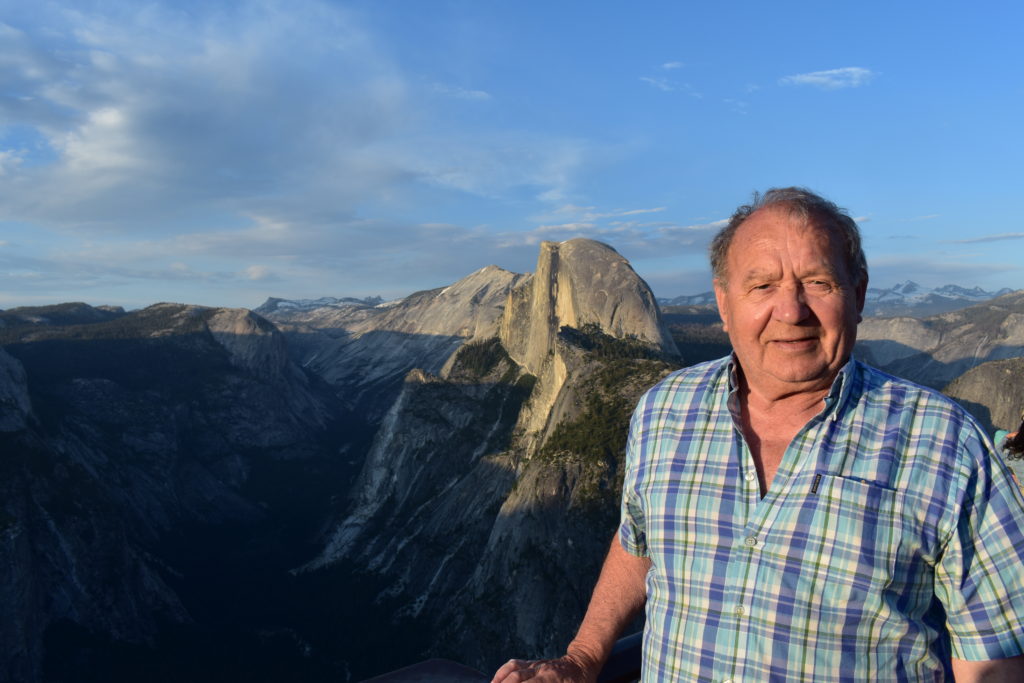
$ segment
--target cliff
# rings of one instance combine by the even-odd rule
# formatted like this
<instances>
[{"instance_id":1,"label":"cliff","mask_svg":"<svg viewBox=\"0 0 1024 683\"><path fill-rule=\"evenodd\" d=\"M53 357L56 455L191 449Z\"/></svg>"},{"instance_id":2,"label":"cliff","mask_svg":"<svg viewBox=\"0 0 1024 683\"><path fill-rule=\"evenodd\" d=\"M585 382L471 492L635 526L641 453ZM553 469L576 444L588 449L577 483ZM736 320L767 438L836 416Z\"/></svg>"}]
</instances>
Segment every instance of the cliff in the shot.
<instances>
[{"instance_id":1,"label":"cliff","mask_svg":"<svg viewBox=\"0 0 1024 683\"><path fill-rule=\"evenodd\" d=\"M394 402L408 372L415 368L436 374L465 341L495 337L509 291L527 277L488 265L448 287L415 293L399 301L373 305L351 301L349 305L322 306L310 308L290 308L267 304L260 309L285 335L294 358L299 365L317 374L336 389L336 395L351 409L373 422L379 421Z\"/></svg>"},{"instance_id":2,"label":"cliff","mask_svg":"<svg viewBox=\"0 0 1024 683\"><path fill-rule=\"evenodd\" d=\"M308 534L323 521L326 501L313 520L298 522L295 508L282 517L283 496L296 484L303 488L303 505L315 507L318 478L346 476L337 459L339 425L345 415L325 386L296 366L287 355L280 332L248 311L161 304L133 313L97 311L38 308L32 316L7 317L0 334L0 523L0 680L27 681L75 679L84 669L97 680L146 675L108 657L145 651L170 632L209 624L209 609L225 598L209 591L208 580L223 573L232 554L254 544L267 545L279 533ZM300 543L285 537L273 551L287 555ZM251 572L233 576L234 585L249 585ZM278 492L262 483L271 477Z\"/></svg>"},{"instance_id":3,"label":"cliff","mask_svg":"<svg viewBox=\"0 0 1024 683\"><path fill-rule=\"evenodd\" d=\"M971 369L945 387L942 392L958 401L981 422L991 437L998 428L1013 432L1019 427L1024 409L1024 358L1013 358L983 363Z\"/></svg>"},{"instance_id":4,"label":"cliff","mask_svg":"<svg viewBox=\"0 0 1024 683\"><path fill-rule=\"evenodd\" d=\"M638 394L674 367L675 345L664 331L651 291L613 249L585 239L541 246L537 272L509 288L492 337L463 342L437 373L411 370L375 438L347 510L330 533L321 555L301 569L311 573L342 563L379 577L385 587L373 600L391 605L395 625L412 622L418 631L433 634L425 653L444 654L487 669L514 652L532 655L551 654L564 647L582 613L617 520L622 461L629 416Z\"/></svg>"},{"instance_id":5,"label":"cliff","mask_svg":"<svg viewBox=\"0 0 1024 683\"><path fill-rule=\"evenodd\" d=\"M657 304L649 288L622 257L608 245L588 239L579 238L560 243L542 241L535 274L510 292L501 326L500 338L511 357L530 372L539 374L561 326L580 328L589 323L598 325L605 333L618 338L631 337L675 353L674 344L662 325Z\"/></svg>"},{"instance_id":6,"label":"cliff","mask_svg":"<svg viewBox=\"0 0 1024 683\"><path fill-rule=\"evenodd\" d=\"M898 375L935 388L941 388L970 369L988 361L1012 358L1024 355L1024 292L1014 292L989 301L955 311L925 318L866 318L858 328L857 356L871 364Z\"/></svg>"}]
</instances>

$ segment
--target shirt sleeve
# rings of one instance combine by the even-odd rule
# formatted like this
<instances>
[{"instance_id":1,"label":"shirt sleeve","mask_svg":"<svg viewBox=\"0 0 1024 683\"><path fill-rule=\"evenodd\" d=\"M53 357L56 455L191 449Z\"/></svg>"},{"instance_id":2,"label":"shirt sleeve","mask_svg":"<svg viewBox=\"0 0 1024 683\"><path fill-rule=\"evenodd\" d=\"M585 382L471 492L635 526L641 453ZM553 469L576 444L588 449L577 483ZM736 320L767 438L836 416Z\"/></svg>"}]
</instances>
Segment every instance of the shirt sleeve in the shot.
<instances>
[{"instance_id":1,"label":"shirt sleeve","mask_svg":"<svg viewBox=\"0 0 1024 683\"><path fill-rule=\"evenodd\" d=\"M640 461L639 451L642 441L640 413L642 408L638 407L632 416L627 444L625 470L621 504L621 516L618 534L620 543L625 550L635 556L646 557L648 553L645 528L645 517L639 489Z\"/></svg>"},{"instance_id":2,"label":"shirt sleeve","mask_svg":"<svg viewBox=\"0 0 1024 683\"><path fill-rule=\"evenodd\" d=\"M1001 458L990 451L983 438L971 434L960 443L967 456L964 460L971 467L965 473L965 484L960 495L959 516L936 568L935 593L944 604L954 657L975 662L1024 654L1024 499Z\"/></svg>"}]
</instances>

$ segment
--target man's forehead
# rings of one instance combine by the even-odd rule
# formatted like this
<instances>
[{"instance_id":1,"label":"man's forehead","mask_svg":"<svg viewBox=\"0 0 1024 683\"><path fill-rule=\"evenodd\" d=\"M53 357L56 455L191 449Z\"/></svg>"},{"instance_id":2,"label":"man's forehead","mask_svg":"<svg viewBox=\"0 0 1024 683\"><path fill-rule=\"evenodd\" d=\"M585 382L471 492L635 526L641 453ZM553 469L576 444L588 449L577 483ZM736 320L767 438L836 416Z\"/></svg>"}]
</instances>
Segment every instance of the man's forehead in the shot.
<instances>
[{"instance_id":1,"label":"man's forehead","mask_svg":"<svg viewBox=\"0 0 1024 683\"><path fill-rule=\"evenodd\" d=\"M825 253L827 260L834 257L837 238L833 231L819 220L792 215L777 210L774 214L759 215L772 209L768 208L754 213L738 227L729 249L728 257L742 252L745 257L756 257L767 255L764 250L784 243L790 247L794 245Z\"/></svg>"},{"instance_id":2,"label":"man's forehead","mask_svg":"<svg viewBox=\"0 0 1024 683\"><path fill-rule=\"evenodd\" d=\"M734 278L744 282L776 278L782 275L784 270L780 261L766 257L756 260L751 260L738 264ZM797 275L801 277L818 276L827 276L831 278L838 278L843 270L830 260L821 259L810 262L799 263Z\"/></svg>"},{"instance_id":3,"label":"man's forehead","mask_svg":"<svg viewBox=\"0 0 1024 683\"><path fill-rule=\"evenodd\" d=\"M726 256L727 269L732 271L732 279L748 280L777 275L783 267L777 255L785 250L791 256L799 256L797 264L804 275L822 274L839 277L845 269L833 231L814 218L795 215L781 207L767 207L754 213L738 227Z\"/></svg>"}]
</instances>

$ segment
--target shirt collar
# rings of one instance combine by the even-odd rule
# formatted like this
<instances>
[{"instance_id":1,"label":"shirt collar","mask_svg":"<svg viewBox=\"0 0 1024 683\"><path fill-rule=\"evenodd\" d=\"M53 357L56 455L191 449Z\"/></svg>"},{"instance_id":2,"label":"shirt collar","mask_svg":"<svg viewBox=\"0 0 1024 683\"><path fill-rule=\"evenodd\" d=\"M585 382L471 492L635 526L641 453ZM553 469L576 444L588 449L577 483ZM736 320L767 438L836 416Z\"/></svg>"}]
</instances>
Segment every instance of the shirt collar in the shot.
<instances>
[{"instance_id":1,"label":"shirt collar","mask_svg":"<svg viewBox=\"0 0 1024 683\"><path fill-rule=\"evenodd\" d=\"M839 407L844 404L853 387L857 364L852 355L840 369L832 384L829 392L824 399L825 405L820 416L836 421L840 414ZM737 424L740 424L739 386L738 373L739 364L734 352L727 358L726 369L728 380L728 406Z\"/></svg>"}]
</instances>

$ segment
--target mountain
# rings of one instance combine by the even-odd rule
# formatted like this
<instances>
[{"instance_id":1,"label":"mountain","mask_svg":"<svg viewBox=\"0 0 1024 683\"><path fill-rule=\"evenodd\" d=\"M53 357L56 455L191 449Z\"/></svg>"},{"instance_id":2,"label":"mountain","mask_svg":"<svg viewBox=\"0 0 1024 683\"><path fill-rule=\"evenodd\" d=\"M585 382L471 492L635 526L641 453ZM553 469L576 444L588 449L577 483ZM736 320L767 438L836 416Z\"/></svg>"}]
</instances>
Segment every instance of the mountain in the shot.
<instances>
[{"instance_id":1,"label":"mountain","mask_svg":"<svg viewBox=\"0 0 1024 683\"><path fill-rule=\"evenodd\" d=\"M1017 357L985 362L972 368L951 382L943 389L944 393L958 401L976 417L992 436L998 428L1016 432L1024 409L1024 358Z\"/></svg>"},{"instance_id":2,"label":"mountain","mask_svg":"<svg viewBox=\"0 0 1024 683\"><path fill-rule=\"evenodd\" d=\"M988 361L1012 358L1024 355L1024 291L1018 291L955 311L927 317L865 318L859 325L855 354L870 364L911 380L939 389L974 367Z\"/></svg>"},{"instance_id":3,"label":"mountain","mask_svg":"<svg viewBox=\"0 0 1024 683\"><path fill-rule=\"evenodd\" d=\"M355 474L339 455L353 426L328 387L289 360L283 336L269 322L247 311L162 303L131 313L76 304L5 312L0 333L0 633L0 679L13 681L112 680L207 680L195 671L222 656L203 645L211 629L218 634L217 647L228 652L237 647L300 661L299 647L261 639L234 604L255 615L267 608L267 585L274 585L275 567L301 562L338 489ZM267 661L253 655L250 666L257 670ZM189 658L173 654L188 645Z\"/></svg>"},{"instance_id":4,"label":"mountain","mask_svg":"<svg viewBox=\"0 0 1024 683\"><path fill-rule=\"evenodd\" d=\"M605 245L587 240L541 244L536 273L515 280L487 331L460 345L436 375L418 370L410 372L376 436L346 512L339 517L320 555L303 569L314 572L339 564L361 566L385 588L372 599L395 609L394 628L413 622L416 631L434 634L424 653L446 655L488 670L513 654L553 654L565 647L579 621L617 521L623 452L629 416L639 393L673 368L676 350L648 288L621 256Z\"/></svg>"},{"instance_id":5,"label":"mountain","mask_svg":"<svg viewBox=\"0 0 1024 683\"><path fill-rule=\"evenodd\" d=\"M709 291L695 295L684 295L671 298L658 298L659 305L663 307L674 306L709 306L717 309L716 299L713 291Z\"/></svg>"},{"instance_id":6,"label":"mountain","mask_svg":"<svg viewBox=\"0 0 1024 683\"><path fill-rule=\"evenodd\" d=\"M72 302L58 305L31 307L20 307L0 312L0 328L45 325L63 325L84 324L107 321L125 315L122 307L103 306L95 307L79 302Z\"/></svg>"},{"instance_id":7,"label":"mountain","mask_svg":"<svg viewBox=\"0 0 1024 683\"><path fill-rule=\"evenodd\" d=\"M502 308L511 289L526 277L489 265L447 287L415 293L399 301L384 303L365 301L341 300L342 304L306 305L272 298L256 310L277 326L287 338L290 352L297 363L335 387L337 396L352 410L375 422L380 420L397 397L407 373L416 368L436 374L457 349L468 340L496 336Z\"/></svg>"},{"instance_id":8,"label":"mountain","mask_svg":"<svg viewBox=\"0 0 1024 683\"><path fill-rule=\"evenodd\" d=\"M334 297L321 297L317 299L303 299L291 300L271 297L253 312L265 317L281 310L289 310L295 312L331 308L347 308L351 307L364 308L373 307L383 303L382 297L371 297L362 299L349 297L338 298Z\"/></svg>"},{"instance_id":9,"label":"mountain","mask_svg":"<svg viewBox=\"0 0 1024 683\"><path fill-rule=\"evenodd\" d=\"M489 265L448 286L389 302L332 298L300 302L271 299L257 312L164 303L133 312L71 304L0 311L0 599L0 679L21 681L232 680L358 680L438 652L487 667L512 652L551 653L564 646L583 610L615 523L626 425L638 393L677 365L676 349L647 286L613 248L586 240L542 244L535 274L515 274Z\"/></svg>"},{"instance_id":10,"label":"mountain","mask_svg":"<svg viewBox=\"0 0 1024 683\"><path fill-rule=\"evenodd\" d=\"M879 288L869 287L866 293L864 316L877 317L924 317L953 311L1002 296L1013 291L1007 288L994 292L985 291L979 287L967 288L952 284L930 289L909 280L888 288ZM713 291L696 295L657 299L662 307L686 306L709 306L717 309Z\"/></svg>"},{"instance_id":11,"label":"mountain","mask_svg":"<svg viewBox=\"0 0 1024 683\"><path fill-rule=\"evenodd\" d=\"M868 288L866 296L864 315L875 317L923 317L953 311L1002 296L1014 291L1006 288L994 292L989 292L976 287L970 289L954 285L947 285L933 289L925 288L910 280L888 288Z\"/></svg>"}]
</instances>

